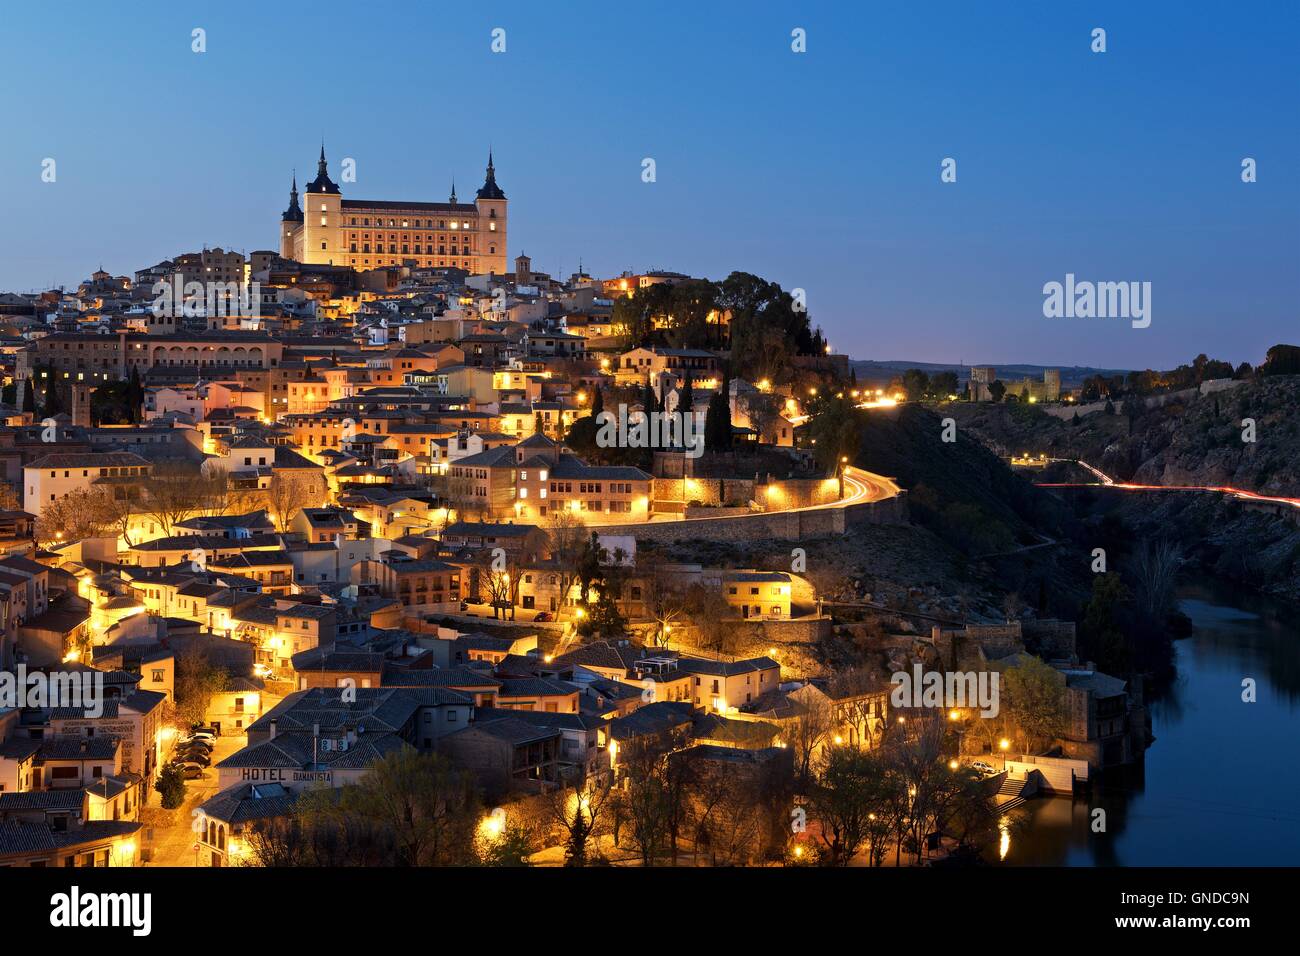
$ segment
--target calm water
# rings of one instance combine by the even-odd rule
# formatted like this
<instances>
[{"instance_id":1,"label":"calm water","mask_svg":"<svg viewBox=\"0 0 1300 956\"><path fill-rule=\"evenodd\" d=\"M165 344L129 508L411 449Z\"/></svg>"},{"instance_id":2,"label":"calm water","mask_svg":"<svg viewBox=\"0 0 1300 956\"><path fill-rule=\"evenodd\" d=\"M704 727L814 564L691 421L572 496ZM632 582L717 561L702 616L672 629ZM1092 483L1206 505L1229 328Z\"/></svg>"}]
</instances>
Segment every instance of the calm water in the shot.
<instances>
[{"instance_id":1,"label":"calm water","mask_svg":"<svg viewBox=\"0 0 1300 956\"><path fill-rule=\"evenodd\" d=\"M1192 636L1176 642L1178 681L1160 700L1150 703L1155 738L1141 770L1123 775L1111 773L1091 797L1036 799L1017 812L1003 843L1007 864L1091 866L1298 865L1300 859L1300 613L1236 590L1216 586L1184 589L1179 604L1195 625ZM1098 805L1107 811L1107 833L1091 833L1090 810ZM1243 678L1255 678L1257 703L1241 702Z\"/></svg>"}]
</instances>

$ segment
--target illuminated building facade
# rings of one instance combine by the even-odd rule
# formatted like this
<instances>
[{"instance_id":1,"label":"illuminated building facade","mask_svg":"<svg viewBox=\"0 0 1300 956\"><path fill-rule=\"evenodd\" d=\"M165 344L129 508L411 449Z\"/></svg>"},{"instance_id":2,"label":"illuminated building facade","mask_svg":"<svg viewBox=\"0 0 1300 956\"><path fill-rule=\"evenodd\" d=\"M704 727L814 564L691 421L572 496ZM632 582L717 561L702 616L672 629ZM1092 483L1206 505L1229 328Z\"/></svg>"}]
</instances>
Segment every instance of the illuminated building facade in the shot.
<instances>
[{"instance_id":1,"label":"illuminated building facade","mask_svg":"<svg viewBox=\"0 0 1300 956\"><path fill-rule=\"evenodd\" d=\"M362 270L408 263L420 268L441 267L464 269L472 274L506 273L507 198L496 181L493 160L490 152L484 184L470 203L457 201L454 185L448 203L344 199L340 187L330 178L323 145L316 178L305 187L300 206L295 176L288 206L280 221L281 256L302 263L348 266Z\"/></svg>"}]
</instances>

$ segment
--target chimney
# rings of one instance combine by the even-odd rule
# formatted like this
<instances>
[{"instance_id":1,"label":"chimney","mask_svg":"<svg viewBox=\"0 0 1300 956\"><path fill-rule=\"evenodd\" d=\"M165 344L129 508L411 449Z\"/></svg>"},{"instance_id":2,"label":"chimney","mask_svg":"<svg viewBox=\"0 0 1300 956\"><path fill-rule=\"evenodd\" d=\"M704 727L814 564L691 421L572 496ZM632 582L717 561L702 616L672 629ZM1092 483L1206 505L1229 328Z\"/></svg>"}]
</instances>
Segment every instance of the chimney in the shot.
<instances>
[{"instance_id":1,"label":"chimney","mask_svg":"<svg viewBox=\"0 0 1300 956\"><path fill-rule=\"evenodd\" d=\"M273 718L269 723L269 739L274 740L277 734L277 720Z\"/></svg>"}]
</instances>

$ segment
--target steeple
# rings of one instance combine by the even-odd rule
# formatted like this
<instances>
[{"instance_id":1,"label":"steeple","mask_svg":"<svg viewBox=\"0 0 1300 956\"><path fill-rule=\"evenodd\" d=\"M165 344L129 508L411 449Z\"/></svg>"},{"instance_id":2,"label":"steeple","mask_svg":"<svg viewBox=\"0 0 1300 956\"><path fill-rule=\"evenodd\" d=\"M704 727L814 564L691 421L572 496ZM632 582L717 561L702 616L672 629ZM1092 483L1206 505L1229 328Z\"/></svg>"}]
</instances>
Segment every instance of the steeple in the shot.
<instances>
[{"instance_id":1,"label":"steeple","mask_svg":"<svg viewBox=\"0 0 1300 956\"><path fill-rule=\"evenodd\" d=\"M451 190L449 202L453 205L456 205L458 200L457 199L456 191L453 176L451 184Z\"/></svg>"},{"instance_id":2,"label":"steeple","mask_svg":"<svg viewBox=\"0 0 1300 956\"><path fill-rule=\"evenodd\" d=\"M338 187L330 178L328 174L324 145L322 141L318 165L318 171L316 179L307 186L307 193L321 193L338 194L340 191Z\"/></svg>"},{"instance_id":3,"label":"steeple","mask_svg":"<svg viewBox=\"0 0 1300 956\"><path fill-rule=\"evenodd\" d=\"M478 190L476 198L490 200L505 200L506 196L496 182L492 151L490 147L484 186Z\"/></svg>"},{"instance_id":4,"label":"steeple","mask_svg":"<svg viewBox=\"0 0 1300 956\"><path fill-rule=\"evenodd\" d=\"M282 217L282 221L289 222L303 222L303 213L299 205L298 192L296 181L296 170L292 182L289 205Z\"/></svg>"}]
</instances>

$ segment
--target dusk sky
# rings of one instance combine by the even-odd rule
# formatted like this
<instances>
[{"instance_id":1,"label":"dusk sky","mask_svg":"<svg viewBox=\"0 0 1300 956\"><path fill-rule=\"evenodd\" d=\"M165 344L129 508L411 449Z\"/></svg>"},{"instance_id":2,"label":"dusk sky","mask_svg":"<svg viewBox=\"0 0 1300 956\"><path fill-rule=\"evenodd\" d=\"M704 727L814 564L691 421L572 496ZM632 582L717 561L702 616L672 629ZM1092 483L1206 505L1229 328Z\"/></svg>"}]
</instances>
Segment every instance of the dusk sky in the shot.
<instances>
[{"instance_id":1,"label":"dusk sky","mask_svg":"<svg viewBox=\"0 0 1300 956\"><path fill-rule=\"evenodd\" d=\"M1300 3L1067 3L763 4L450 4L322 3L297 4L16 5L5 9L4 149L0 149L1 292L74 285L99 266L121 275L204 245L247 251L274 248L292 171L310 181L323 135L335 180L344 156L357 160L358 183L341 183L345 198L446 200L452 177L463 200L481 185L489 144L510 206L509 255L527 251L537 269L566 276L579 266L599 277L657 268L719 278L739 268L806 290L810 311L836 349L857 358L1169 368L1200 353L1256 363L1270 344L1300 341L1300 68ZM1070 272L1082 280L1152 282L1152 325L1139 331L1125 319L1045 319L1042 286ZM939 182L944 157L957 159L957 183ZM1258 161L1258 183L1241 182L1242 158ZM1107 53L1090 52L1092 28L1106 28ZM207 30L207 53L191 53L192 28ZM807 53L791 52L793 28L807 29ZM642 158L656 159L657 182L641 182ZM489 50L494 27L506 29L506 53ZM57 183L41 182L44 158L57 160Z\"/></svg>"}]
</instances>

